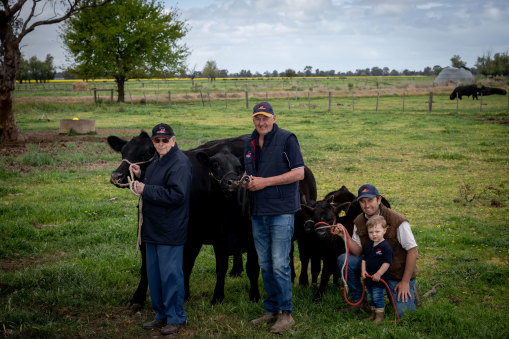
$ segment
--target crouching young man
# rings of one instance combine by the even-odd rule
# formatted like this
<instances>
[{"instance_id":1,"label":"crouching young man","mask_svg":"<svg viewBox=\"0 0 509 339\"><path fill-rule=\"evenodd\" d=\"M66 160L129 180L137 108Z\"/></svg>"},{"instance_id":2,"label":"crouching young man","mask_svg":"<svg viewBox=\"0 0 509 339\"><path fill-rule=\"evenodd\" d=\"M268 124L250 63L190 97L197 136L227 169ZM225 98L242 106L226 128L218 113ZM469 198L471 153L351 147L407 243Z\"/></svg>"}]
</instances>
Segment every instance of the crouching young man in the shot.
<instances>
[{"instance_id":1,"label":"crouching young man","mask_svg":"<svg viewBox=\"0 0 509 339\"><path fill-rule=\"evenodd\" d=\"M381 204L381 197L375 186L367 184L359 187L357 199L363 212L354 221L354 227L352 237L348 233L345 235L340 227L332 228L331 233L343 238L346 236L348 240L350 253L348 265L348 272L347 283L351 295L354 302L358 302L362 295L361 271L362 255L363 248L368 247L369 239L366 223L369 219L377 215L383 216L387 223L387 230L384 237L392 247L393 253L393 259L389 274L388 284L400 318L407 312L414 311L416 307L415 294L416 262L418 254L416 241L406 218ZM341 311L358 311L362 309L369 311L369 306L365 300L357 306L352 306ZM338 266L342 268L347 254L343 254L338 257Z\"/></svg>"}]
</instances>

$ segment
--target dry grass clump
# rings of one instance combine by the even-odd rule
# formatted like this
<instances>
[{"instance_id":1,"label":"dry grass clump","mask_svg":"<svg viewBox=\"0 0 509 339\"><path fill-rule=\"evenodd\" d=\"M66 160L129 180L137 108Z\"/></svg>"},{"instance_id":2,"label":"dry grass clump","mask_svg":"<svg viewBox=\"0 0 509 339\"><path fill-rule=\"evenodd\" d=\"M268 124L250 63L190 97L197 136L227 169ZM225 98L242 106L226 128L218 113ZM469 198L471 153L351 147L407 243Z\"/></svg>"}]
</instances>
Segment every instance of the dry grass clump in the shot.
<instances>
[{"instance_id":1,"label":"dry grass clump","mask_svg":"<svg viewBox=\"0 0 509 339\"><path fill-rule=\"evenodd\" d=\"M76 91L88 91L88 84L84 82L74 82L73 85L73 92Z\"/></svg>"}]
</instances>

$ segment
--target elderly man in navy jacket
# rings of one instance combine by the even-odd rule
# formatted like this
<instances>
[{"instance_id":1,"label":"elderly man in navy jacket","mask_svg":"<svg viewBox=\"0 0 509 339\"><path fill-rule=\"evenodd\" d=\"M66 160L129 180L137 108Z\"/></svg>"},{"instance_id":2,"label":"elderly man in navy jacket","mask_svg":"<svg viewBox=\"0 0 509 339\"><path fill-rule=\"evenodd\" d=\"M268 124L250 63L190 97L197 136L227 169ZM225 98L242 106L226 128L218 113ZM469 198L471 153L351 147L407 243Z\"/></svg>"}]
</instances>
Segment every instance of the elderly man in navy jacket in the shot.
<instances>
[{"instance_id":1,"label":"elderly man in navy jacket","mask_svg":"<svg viewBox=\"0 0 509 339\"><path fill-rule=\"evenodd\" d=\"M255 324L276 322L270 330L275 333L281 333L296 325L292 315L292 292L291 273L289 263L289 255L294 228L294 213L300 209L299 185L298 181L304 179L304 162L296 136L292 133L278 127L273 109L268 102L262 102L254 106L252 116L255 129L250 138L246 142L244 152L244 161L246 173L249 177L248 189L251 193L252 207L252 222L253 234L264 285L267 295L264 303L266 314L261 317L250 321Z\"/></svg>"},{"instance_id":2,"label":"elderly man in navy jacket","mask_svg":"<svg viewBox=\"0 0 509 339\"><path fill-rule=\"evenodd\" d=\"M169 125L160 123L152 129L152 140L157 152L147 169L143 174L138 165L131 165L132 173L140 179L136 184L136 189L143 199L142 209L143 217L143 223L141 227L141 240L146 244L148 280L152 305L155 312L155 319L142 325L144 329L161 329L161 334L165 335L177 333L186 322L186 315L183 308L185 291L182 267L183 257L183 248L187 238L187 232L192 174L192 165L187 156L178 148L173 130Z\"/></svg>"}]
</instances>

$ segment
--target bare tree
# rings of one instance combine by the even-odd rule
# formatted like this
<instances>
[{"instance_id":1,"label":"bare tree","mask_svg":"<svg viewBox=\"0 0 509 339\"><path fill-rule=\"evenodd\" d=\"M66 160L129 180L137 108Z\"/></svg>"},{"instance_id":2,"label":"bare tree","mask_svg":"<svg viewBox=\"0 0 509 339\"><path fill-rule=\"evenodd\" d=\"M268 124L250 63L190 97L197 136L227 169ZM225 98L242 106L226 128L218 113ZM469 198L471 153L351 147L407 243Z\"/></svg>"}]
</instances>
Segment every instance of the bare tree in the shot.
<instances>
[{"instance_id":1,"label":"bare tree","mask_svg":"<svg viewBox=\"0 0 509 339\"><path fill-rule=\"evenodd\" d=\"M39 26L55 24L63 21L82 10L103 5L112 0L5 0L0 0L0 106L0 142L20 140L26 140L19 131L14 117L13 102L16 80L16 73L21 56L20 45L23 38ZM49 18L43 18L43 14L51 13Z\"/></svg>"}]
</instances>

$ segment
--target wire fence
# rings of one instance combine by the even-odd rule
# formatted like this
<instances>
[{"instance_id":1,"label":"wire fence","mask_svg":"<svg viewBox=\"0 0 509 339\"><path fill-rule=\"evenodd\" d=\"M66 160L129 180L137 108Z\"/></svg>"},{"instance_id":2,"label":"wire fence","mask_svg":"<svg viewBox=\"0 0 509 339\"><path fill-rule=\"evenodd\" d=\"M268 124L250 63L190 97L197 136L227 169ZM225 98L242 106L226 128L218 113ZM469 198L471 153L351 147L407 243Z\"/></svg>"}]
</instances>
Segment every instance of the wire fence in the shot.
<instances>
[{"instance_id":1,"label":"wire fence","mask_svg":"<svg viewBox=\"0 0 509 339\"><path fill-rule=\"evenodd\" d=\"M428 81L417 80L412 82L395 81L391 82L368 79L349 79L345 83L342 78L332 79L309 80L310 79L286 79L270 82L262 79L246 80L240 85L240 79L234 79L221 84L190 80L177 82L168 80L146 81L137 80L126 83L125 89L124 102L128 104L154 105L171 107L175 105L199 105L203 107L222 106L226 108L241 105L248 109L258 101L265 100L277 100L280 108L289 110L306 108L310 110L329 111L343 110L360 111L423 111L446 110L459 112L463 109L478 108L480 112L488 110L509 110L509 97L503 101L498 95L488 96L479 95L479 100L472 100L468 97L450 100L449 93L455 88L454 84L438 87ZM91 100L97 103L113 103L118 101L117 84L111 81L97 81L83 82L75 82L27 83L17 84L18 95L25 96L53 96L73 96L78 97L84 101Z\"/></svg>"}]
</instances>

